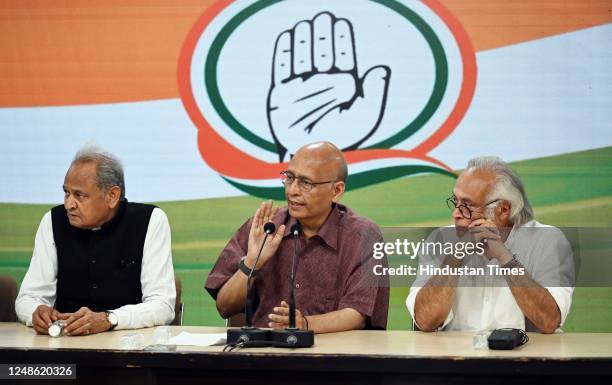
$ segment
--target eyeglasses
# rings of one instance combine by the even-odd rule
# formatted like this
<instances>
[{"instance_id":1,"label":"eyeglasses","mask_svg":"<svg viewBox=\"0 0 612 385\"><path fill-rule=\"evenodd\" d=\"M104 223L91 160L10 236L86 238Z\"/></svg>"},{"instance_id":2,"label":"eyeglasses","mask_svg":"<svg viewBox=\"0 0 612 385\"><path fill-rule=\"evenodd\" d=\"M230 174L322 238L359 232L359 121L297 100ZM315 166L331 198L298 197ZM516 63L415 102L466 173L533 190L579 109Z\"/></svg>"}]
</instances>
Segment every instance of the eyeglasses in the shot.
<instances>
[{"instance_id":1,"label":"eyeglasses","mask_svg":"<svg viewBox=\"0 0 612 385\"><path fill-rule=\"evenodd\" d=\"M280 172L281 183L286 187L291 185L296 179L298 184L298 188L303 192L308 192L312 190L312 188L318 185L337 182L335 180L320 182L311 182L303 178L294 176L291 172L287 171Z\"/></svg>"},{"instance_id":2,"label":"eyeglasses","mask_svg":"<svg viewBox=\"0 0 612 385\"><path fill-rule=\"evenodd\" d=\"M471 208L465 204L457 205L457 198L453 195L446 199L446 203L449 209L452 211L455 209L459 209L459 210L464 219L471 219L472 213L473 211L484 208L488 206L501 200L502 199L496 199L489 202L479 207Z\"/></svg>"}]
</instances>

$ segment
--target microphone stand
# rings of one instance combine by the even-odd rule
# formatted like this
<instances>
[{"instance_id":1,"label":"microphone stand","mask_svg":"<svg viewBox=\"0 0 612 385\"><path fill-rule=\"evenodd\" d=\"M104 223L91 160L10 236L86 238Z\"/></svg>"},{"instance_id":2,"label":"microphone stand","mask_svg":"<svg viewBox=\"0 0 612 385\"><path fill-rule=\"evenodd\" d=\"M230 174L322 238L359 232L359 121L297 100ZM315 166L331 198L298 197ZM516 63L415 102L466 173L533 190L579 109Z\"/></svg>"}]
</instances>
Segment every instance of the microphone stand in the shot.
<instances>
[{"instance_id":1,"label":"microphone stand","mask_svg":"<svg viewBox=\"0 0 612 385\"><path fill-rule=\"evenodd\" d=\"M269 330L257 328L252 326L253 306L253 300L254 294L252 288L251 279L261 255L265 243L269 235L275 232L276 227L273 222L269 222L264 225L265 235L257 255L255 262L249 272L247 279L245 309L245 325L240 328L227 329L227 344L245 343L255 341L269 341Z\"/></svg>"},{"instance_id":2,"label":"microphone stand","mask_svg":"<svg viewBox=\"0 0 612 385\"><path fill-rule=\"evenodd\" d=\"M282 330L271 330L271 341L279 343L273 346L292 348L310 347L310 346L314 345L314 332L311 330L302 330L296 327L295 285L295 278L297 266L297 253L298 237L301 232L301 228L298 223L292 226L291 231L294 236L294 250L292 260L292 265L290 279L289 310L289 327Z\"/></svg>"}]
</instances>

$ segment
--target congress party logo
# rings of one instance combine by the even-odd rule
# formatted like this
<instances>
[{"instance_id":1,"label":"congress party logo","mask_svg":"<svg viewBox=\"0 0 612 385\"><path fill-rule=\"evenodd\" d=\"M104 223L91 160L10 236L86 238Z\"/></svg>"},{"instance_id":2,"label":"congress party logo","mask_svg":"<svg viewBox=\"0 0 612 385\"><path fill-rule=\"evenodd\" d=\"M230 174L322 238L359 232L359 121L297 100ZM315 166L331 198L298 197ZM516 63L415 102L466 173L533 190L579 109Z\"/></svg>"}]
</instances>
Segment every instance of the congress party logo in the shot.
<instances>
[{"instance_id":1,"label":"congress party logo","mask_svg":"<svg viewBox=\"0 0 612 385\"><path fill-rule=\"evenodd\" d=\"M468 37L455 17L436 0L409 1L389 0L279 0L241 1L220 0L208 8L195 24L186 39L180 56L178 78L180 95L186 110L198 130L198 147L204 161L230 184L247 193L260 197L282 199L285 192L279 182L279 175L298 148L305 144L326 139L342 149L349 165L349 190L417 173L438 173L451 175L451 168L429 154L457 127L471 103L476 83L476 67L475 56Z\"/></svg>"}]
</instances>

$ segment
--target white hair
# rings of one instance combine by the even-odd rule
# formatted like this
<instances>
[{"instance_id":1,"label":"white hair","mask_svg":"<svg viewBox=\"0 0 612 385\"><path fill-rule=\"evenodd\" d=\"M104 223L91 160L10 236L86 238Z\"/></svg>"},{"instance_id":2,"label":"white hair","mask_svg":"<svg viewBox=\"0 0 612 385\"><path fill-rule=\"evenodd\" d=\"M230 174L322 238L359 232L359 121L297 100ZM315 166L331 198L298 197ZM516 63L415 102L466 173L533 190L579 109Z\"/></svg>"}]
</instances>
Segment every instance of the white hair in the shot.
<instances>
[{"instance_id":1,"label":"white hair","mask_svg":"<svg viewBox=\"0 0 612 385\"><path fill-rule=\"evenodd\" d=\"M532 207L528 200L523 184L517 173L510 168L503 160L498 157L492 156L484 156L471 159L466 167L466 171L474 169L477 170L486 170L494 172L496 176L496 181L487 198L488 201L497 199L509 202L511 206L510 219L513 224L519 226L533 219L534 216Z\"/></svg>"},{"instance_id":2,"label":"white hair","mask_svg":"<svg viewBox=\"0 0 612 385\"><path fill-rule=\"evenodd\" d=\"M105 151L96 144L86 144L77 152L71 163L70 168L79 163L88 162L96 162L96 183L99 188L105 192L112 187L117 186L121 188L121 199L125 198L125 187L123 167L120 161L112 154Z\"/></svg>"}]
</instances>

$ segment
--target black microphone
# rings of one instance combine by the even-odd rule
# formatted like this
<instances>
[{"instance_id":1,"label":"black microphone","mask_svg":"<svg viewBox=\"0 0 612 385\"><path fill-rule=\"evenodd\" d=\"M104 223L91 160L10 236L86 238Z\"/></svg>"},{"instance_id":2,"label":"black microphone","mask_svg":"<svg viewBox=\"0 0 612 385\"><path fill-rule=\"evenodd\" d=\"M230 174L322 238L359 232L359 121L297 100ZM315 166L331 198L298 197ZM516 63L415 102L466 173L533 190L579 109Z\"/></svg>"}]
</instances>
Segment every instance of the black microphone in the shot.
<instances>
[{"instance_id":1,"label":"black microphone","mask_svg":"<svg viewBox=\"0 0 612 385\"><path fill-rule=\"evenodd\" d=\"M253 274L256 269L259 260L264 246L269 235L275 232L276 227L274 223L268 221L264 226L265 235L260 247L254 263L252 267L249 272L247 280L247 292L245 306L245 314L246 320L245 328L252 328L252 318L253 308L252 310L253 300L252 286L251 279Z\"/></svg>"},{"instance_id":2,"label":"black microphone","mask_svg":"<svg viewBox=\"0 0 612 385\"><path fill-rule=\"evenodd\" d=\"M268 235L274 233L276 228L275 224L272 222L267 222L264 226L264 232ZM265 243L265 240L264 241Z\"/></svg>"},{"instance_id":3,"label":"black microphone","mask_svg":"<svg viewBox=\"0 0 612 385\"><path fill-rule=\"evenodd\" d=\"M252 287L251 279L253 274L256 269L259 260L264 246L269 235L274 233L276 229L275 223L267 222L264 226L265 235L258 252L255 261L248 274L246 288L245 313L245 325L239 329L228 329L227 334L227 344L234 343L252 341L267 341L269 338L268 331L253 327L252 323L254 294Z\"/></svg>"},{"instance_id":4,"label":"black microphone","mask_svg":"<svg viewBox=\"0 0 612 385\"><path fill-rule=\"evenodd\" d=\"M297 223L292 226L290 230L293 235L294 241L294 247L290 280L289 307L289 327L283 330L275 330L271 331L271 342L275 344L272 346L292 348L309 347L314 345L314 332L311 330L301 330L296 327L295 285L295 278L297 267L297 254L298 238L302 231L301 226Z\"/></svg>"},{"instance_id":5,"label":"black microphone","mask_svg":"<svg viewBox=\"0 0 612 385\"><path fill-rule=\"evenodd\" d=\"M295 290L295 276L297 253L298 237L302 231L301 227L298 222L292 226L290 230L294 237L294 250L292 258L292 263L290 279L290 287L289 310L289 329L297 329L296 325Z\"/></svg>"},{"instance_id":6,"label":"black microphone","mask_svg":"<svg viewBox=\"0 0 612 385\"><path fill-rule=\"evenodd\" d=\"M290 230L291 232L294 236L298 236L302 231L301 227L299 223L297 223L293 225Z\"/></svg>"}]
</instances>

